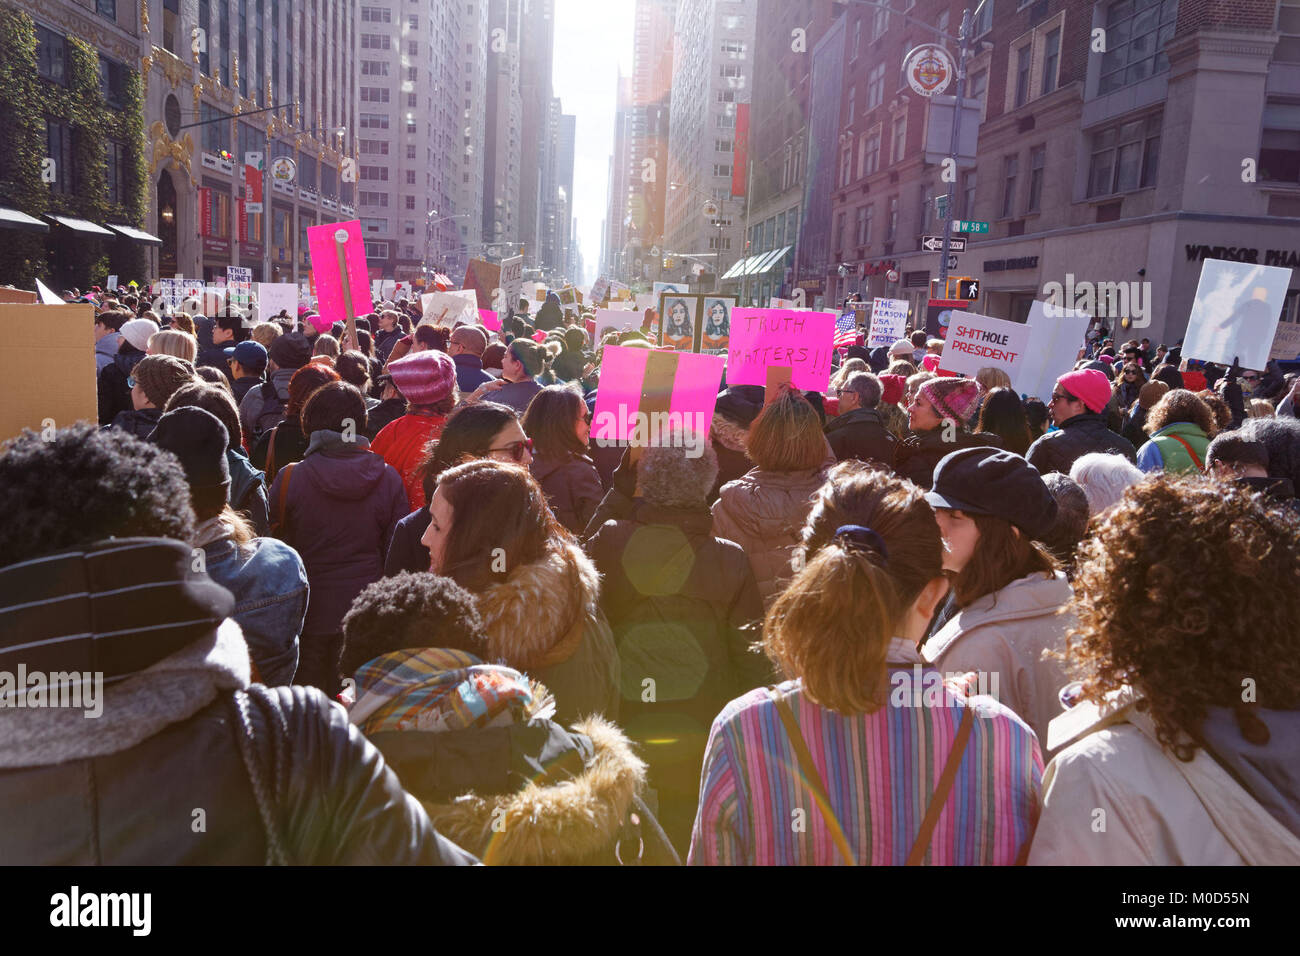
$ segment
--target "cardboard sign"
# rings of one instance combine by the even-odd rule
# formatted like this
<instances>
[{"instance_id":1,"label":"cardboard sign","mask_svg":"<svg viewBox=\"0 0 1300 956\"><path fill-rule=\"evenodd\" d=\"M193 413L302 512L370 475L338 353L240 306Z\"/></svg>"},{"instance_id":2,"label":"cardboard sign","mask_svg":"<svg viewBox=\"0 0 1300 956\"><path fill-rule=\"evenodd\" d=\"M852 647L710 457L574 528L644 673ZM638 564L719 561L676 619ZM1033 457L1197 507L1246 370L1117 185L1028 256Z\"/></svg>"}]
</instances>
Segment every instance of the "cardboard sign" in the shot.
<instances>
[{"instance_id":1,"label":"cardboard sign","mask_svg":"<svg viewBox=\"0 0 1300 956\"><path fill-rule=\"evenodd\" d=\"M113 274L107 276L106 285L107 291L116 291L118 287L119 276Z\"/></svg>"},{"instance_id":2,"label":"cardboard sign","mask_svg":"<svg viewBox=\"0 0 1300 956\"><path fill-rule=\"evenodd\" d=\"M690 351L694 350L700 297L694 294L663 293L660 299L659 307L661 335L660 345L682 351Z\"/></svg>"},{"instance_id":3,"label":"cardboard sign","mask_svg":"<svg viewBox=\"0 0 1300 956\"><path fill-rule=\"evenodd\" d=\"M440 326L451 327L459 320L473 323L478 321L478 298L475 290L456 290L448 292L440 292L424 293L421 297L423 313L421 324L431 324Z\"/></svg>"},{"instance_id":4,"label":"cardboard sign","mask_svg":"<svg viewBox=\"0 0 1300 956\"><path fill-rule=\"evenodd\" d=\"M502 290L507 308L515 308L523 294L523 256L502 259L499 265L499 271L498 284Z\"/></svg>"},{"instance_id":5,"label":"cardboard sign","mask_svg":"<svg viewBox=\"0 0 1300 956\"><path fill-rule=\"evenodd\" d=\"M479 309L478 312L481 324L489 331L499 331L503 328L499 315L495 310L489 309Z\"/></svg>"},{"instance_id":6,"label":"cardboard sign","mask_svg":"<svg viewBox=\"0 0 1300 956\"><path fill-rule=\"evenodd\" d=\"M38 304L38 296L36 292L8 287L0 288L0 304Z\"/></svg>"},{"instance_id":7,"label":"cardboard sign","mask_svg":"<svg viewBox=\"0 0 1300 956\"><path fill-rule=\"evenodd\" d=\"M590 301L594 304L599 305L607 300L609 296L610 288L609 280L601 276L592 286L590 292Z\"/></svg>"},{"instance_id":8,"label":"cardboard sign","mask_svg":"<svg viewBox=\"0 0 1300 956\"><path fill-rule=\"evenodd\" d=\"M874 298L871 309L871 322L866 344L868 348L887 347L904 337L907 327L909 302L905 300L882 298Z\"/></svg>"},{"instance_id":9,"label":"cardboard sign","mask_svg":"<svg viewBox=\"0 0 1300 956\"><path fill-rule=\"evenodd\" d=\"M596 317L594 321L594 337L593 341L596 345L601 341L606 333L612 330L619 332L630 329L639 329L641 324L639 316L633 311L599 308L596 312Z\"/></svg>"},{"instance_id":10,"label":"cardboard sign","mask_svg":"<svg viewBox=\"0 0 1300 956\"><path fill-rule=\"evenodd\" d=\"M836 314L828 312L737 308L732 311L727 367L728 385L750 384L768 386L768 367L790 367L792 385L797 389L824 392L829 383Z\"/></svg>"},{"instance_id":11,"label":"cardboard sign","mask_svg":"<svg viewBox=\"0 0 1300 956\"><path fill-rule=\"evenodd\" d=\"M297 319L298 289L293 283L257 283L257 290L259 309L259 318L266 322L284 310L290 318Z\"/></svg>"},{"instance_id":12,"label":"cardboard sign","mask_svg":"<svg viewBox=\"0 0 1300 956\"><path fill-rule=\"evenodd\" d=\"M940 363L940 370L974 376L982 367L1000 368L1006 372L1013 383L1019 378L1030 336L1030 326L968 312L954 311Z\"/></svg>"},{"instance_id":13,"label":"cardboard sign","mask_svg":"<svg viewBox=\"0 0 1300 956\"><path fill-rule=\"evenodd\" d=\"M252 268L229 266L226 269L227 277L227 299L233 305L241 309L249 308L252 288Z\"/></svg>"},{"instance_id":14,"label":"cardboard sign","mask_svg":"<svg viewBox=\"0 0 1300 956\"><path fill-rule=\"evenodd\" d=\"M1279 322L1270 350L1269 359L1290 360L1300 358L1300 322Z\"/></svg>"},{"instance_id":15,"label":"cardboard sign","mask_svg":"<svg viewBox=\"0 0 1300 956\"><path fill-rule=\"evenodd\" d=\"M654 293L640 293L635 296L635 309L643 314L646 308L657 308L658 298Z\"/></svg>"},{"instance_id":16,"label":"cardboard sign","mask_svg":"<svg viewBox=\"0 0 1300 956\"><path fill-rule=\"evenodd\" d=\"M705 295L701 297L699 331L695 351L724 350L729 344L731 312L738 306L738 296L717 296Z\"/></svg>"},{"instance_id":17,"label":"cardboard sign","mask_svg":"<svg viewBox=\"0 0 1300 956\"><path fill-rule=\"evenodd\" d=\"M307 230L314 287L318 301L317 312L331 322L365 314L373 310L363 236L359 219L311 226ZM347 286L345 291L342 262L346 266ZM338 252L342 246L342 259Z\"/></svg>"},{"instance_id":18,"label":"cardboard sign","mask_svg":"<svg viewBox=\"0 0 1300 956\"><path fill-rule=\"evenodd\" d=\"M658 302L661 295L665 293L674 294L691 294L686 283L678 283L654 282L652 288L654 301Z\"/></svg>"},{"instance_id":19,"label":"cardboard sign","mask_svg":"<svg viewBox=\"0 0 1300 956\"><path fill-rule=\"evenodd\" d=\"M64 300L60 296L38 279L36 281L37 293L41 304L52 305L60 305L65 304Z\"/></svg>"},{"instance_id":20,"label":"cardboard sign","mask_svg":"<svg viewBox=\"0 0 1300 956\"><path fill-rule=\"evenodd\" d=\"M1243 368L1263 369L1267 363L1290 281L1292 269L1205 258L1182 349L1182 356L1230 366L1235 358Z\"/></svg>"},{"instance_id":21,"label":"cardboard sign","mask_svg":"<svg viewBox=\"0 0 1300 956\"><path fill-rule=\"evenodd\" d=\"M688 430L698 436L706 436L712 420L724 364L720 356L668 352L632 347L610 346L604 349L601 365L601 381L592 423L592 439L598 442L630 441L641 446L666 444L676 430Z\"/></svg>"},{"instance_id":22,"label":"cardboard sign","mask_svg":"<svg viewBox=\"0 0 1300 956\"><path fill-rule=\"evenodd\" d=\"M571 286L565 286L559 290L558 295L561 306L574 306L578 304L578 297L577 290Z\"/></svg>"},{"instance_id":23,"label":"cardboard sign","mask_svg":"<svg viewBox=\"0 0 1300 956\"><path fill-rule=\"evenodd\" d=\"M462 288L466 290L473 290L476 295L476 309L500 309L504 304L496 300L497 289L502 288L500 282L500 266L487 260L477 259L469 259Z\"/></svg>"},{"instance_id":24,"label":"cardboard sign","mask_svg":"<svg viewBox=\"0 0 1300 956\"><path fill-rule=\"evenodd\" d=\"M953 300L931 299L927 304L926 324L925 328L928 338L937 338L946 340L953 312L967 309L970 304L968 300Z\"/></svg>"},{"instance_id":25,"label":"cardboard sign","mask_svg":"<svg viewBox=\"0 0 1300 956\"><path fill-rule=\"evenodd\" d=\"M794 300L772 297L769 302L769 308L774 309L790 310L794 309L796 304Z\"/></svg>"},{"instance_id":26,"label":"cardboard sign","mask_svg":"<svg viewBox=\"0 0 1300 956\"><path fill-rule=\"evenodd\" d=\"M1012 378L1013 387L1024 395L1044 400L1049 399L1057 378L1073 369L1079 349L1083 346L1091 318L1087 313L1055 306L1036 301L1031 306L1027 321L1030 331L1029 342L1024 361L1020 366L1018 376Z\"/></svg>"},{"instance_id":27,"label":"cardboard sign","mask_svg":"<svg viewBox=\"0 0 1300 956\"><path fill-rule=\"evenodd\" d=\"M48 426L62 428L82 420L94 424L98 421L96 365L94 355L94 307L88 304L67 305L0 304L0 332L7 346L0 350L0 375L5 383L5 399L0 404L0 442L18 436L24 427L39 431Z\"/></svg>"}]
</instances>

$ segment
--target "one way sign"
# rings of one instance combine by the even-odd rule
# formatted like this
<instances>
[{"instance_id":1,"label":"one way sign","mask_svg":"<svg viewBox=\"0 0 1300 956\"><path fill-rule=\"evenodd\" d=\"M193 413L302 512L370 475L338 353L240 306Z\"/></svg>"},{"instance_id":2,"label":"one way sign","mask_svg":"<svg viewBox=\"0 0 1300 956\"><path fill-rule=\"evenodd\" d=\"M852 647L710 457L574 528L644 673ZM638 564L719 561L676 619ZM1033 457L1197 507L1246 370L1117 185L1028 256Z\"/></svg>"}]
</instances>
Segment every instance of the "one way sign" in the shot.
<instances>
[{"instance_id":1,"label":"one way sign","mask_svg":"<svg viewBox=\"0 0 1300 956\"><path fill-rule=\"evenodd\" d=\"M924 235L921 241L921 251L940 251L943 246L943 236L936 236ZM966 247L966 238L952 237L950 240L950 252L957 253L964 252Z\"/></svg>"}]
</instances>

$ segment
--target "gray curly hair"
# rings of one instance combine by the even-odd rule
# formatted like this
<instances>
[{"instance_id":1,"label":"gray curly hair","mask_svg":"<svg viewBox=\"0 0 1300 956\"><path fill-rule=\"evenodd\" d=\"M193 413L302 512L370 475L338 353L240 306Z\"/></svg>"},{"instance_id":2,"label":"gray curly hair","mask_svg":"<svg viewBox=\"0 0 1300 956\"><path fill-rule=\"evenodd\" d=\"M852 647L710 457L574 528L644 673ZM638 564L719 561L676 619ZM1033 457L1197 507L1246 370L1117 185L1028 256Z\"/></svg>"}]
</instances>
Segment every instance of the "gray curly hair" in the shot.
<instances>
[{"instance_id":1,"label":"gray curly hair","mask_svg":"<svg viewBox=\"0 0 1300 956\"><path fill-rule=\"evenodd\" d=\"M689 453L692 449L686 443L670 441L667 445L647 447L637 467L638 482L643 498L656 506L671 508L696 508L704 506L716 480L719 468L717 456L710 442L702 442L702 455L693 458Z\"/></svg>"}]
</instances>

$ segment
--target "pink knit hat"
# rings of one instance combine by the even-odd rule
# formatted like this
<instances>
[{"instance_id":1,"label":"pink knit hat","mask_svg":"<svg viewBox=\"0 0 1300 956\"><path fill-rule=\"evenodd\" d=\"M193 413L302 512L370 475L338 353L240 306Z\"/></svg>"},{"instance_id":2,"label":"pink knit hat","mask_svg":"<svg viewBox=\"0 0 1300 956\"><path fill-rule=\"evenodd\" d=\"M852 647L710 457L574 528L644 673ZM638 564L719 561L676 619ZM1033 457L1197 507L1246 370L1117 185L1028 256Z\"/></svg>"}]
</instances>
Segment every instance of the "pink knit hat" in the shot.
<instances>
[{"instance_id":1,"label":"pink knit hat","mask_svg":"<svg viewBox=\"0 0 1300 956\"><path fill-rule=\"evenodd\" d=\"M941 360L940 356L936 354L928 354L922 357L922 366L925 371L937 371Z\"/></svg>"},{"instance_id":2,"label":"pink knit hat","mask_svg":"<svg viewBox=\"0 0 1300 956\"><path fill-rule=\"evenodd\" d=\"M456 367L454 361L447 353L436 350L427 350L411 354L388 364L387 371L396 387L408 403L415 405L427 405L436 403L450 396L456 384Z\"/></svg>"},{"instance_id":3,"label":"pink knit hat","mask_svg":"<svg viewBox=\"0 0 1300 956\"><path fill-rule=\"evenodd\" d=\"M904 397L906 389L906 377L895 374L880 374L878 377L882 383L883 389L881 401L892 404L898 404Z\"/></svg>"},{"instance_id":4,"label":"pink knit hat","mask_svg":"<svg viewBox=\"0 0 1300 956\"><path fill-rule=\"evenodd\" d=\"M1090 412L1098 413L1108 404L1112 396L1112 384L1108 377L1101 371L1094 369L1084 369L1070 372L1058 378L1058 383L1063 389L1083 402Z\"/></svg>"},{"instance_id":5,"label":"pink knit hat","mask_svg":"<svg viewBox=\"0 0 1300 956\"><path fill-rule=\"evenodd\" d=\"M966 425L974 413L983 389L973 378L936 378L928 381L922 385L918 392L932 404L941 416L954 419Z\"/></svg>"}]
</instances>

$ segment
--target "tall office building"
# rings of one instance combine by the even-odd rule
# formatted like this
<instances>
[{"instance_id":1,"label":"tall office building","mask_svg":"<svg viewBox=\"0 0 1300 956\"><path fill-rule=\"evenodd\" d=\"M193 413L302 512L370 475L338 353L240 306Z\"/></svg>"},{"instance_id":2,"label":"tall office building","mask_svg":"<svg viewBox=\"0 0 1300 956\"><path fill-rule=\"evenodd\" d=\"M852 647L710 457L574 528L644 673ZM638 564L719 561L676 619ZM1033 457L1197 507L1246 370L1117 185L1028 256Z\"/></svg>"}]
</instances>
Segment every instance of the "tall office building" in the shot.
<instances>
[{"instance_id":1,"label":"tall office building","mask_svg":"<svg viewBox=\"0 0 1300 956\"><path fill-rule=\"evenodd\" d=\"M462 61L460 80L452 95L460 109L460 128L457 134L460 160L459 170L453 173L453 208L447 214L457 217L449 224L456 239L441 251L448 276L458 277L462 275L469 258L483 256L483 211L484 206L487 111L484 107L487 95L487 72L490 53L489 0L464 0L454 5L460 16L460 39L456 54Z\"/></svg>"},{"instance_id":2,"label":"tall office building","mask_svg":"<svg viewBox=\"0 0 1300 956\"><path fill-rule=\"evenodd\" d=\"M552 72L554 29L554 0L523 0L520 22L518 79L521 100L519 213L517 240L523 247L526 268L537 268L541 261L541 228L542 206L549 180L547 141L552 94Z\"/></svg>"},{"instance_id":3,"label":"tall office building","mask_svg":"<svg viewBox=\"0 0 1300 956\"><path fill-rule=\"evenodd\" d=\"M631 222L629 236L643 262L642 275L658 275L658 265L649 251L656 247L663 248L670 117L669 108L672 95L674 27L676 0L636 0L633 47L632 98L628 148L629 182L626 213Z\"/></svg>"},{"instance_id":4,"label":"tall office building","mask_svg":"<svg viewBox=\"0 0 1300 956\"><path fill-rule=\"evenodd\" d=\"M603 275L624 280L632 279L636 255L628 247L631 222L628 210L629 178L631 166L630 156L632 116L632 91L631 78L620 73L617 79L617 95L615 116L614 151L611 157L607 194L606 226L603 245Z\"/></svg>"},{"instance_id":5,"label":"tall office building","mask_svg":"<svg viewBox=\"0 0 1300 956\"><path fill-rule=\"evenodd\" d=\"M558 281L575 278L570 274L569 255L573 202L573 178L576 129L576 116L562 113L561 100L553 97L548 119L547 154L546 166L548 174L542 206L542 227L540 235L540 266L544 275L549 275Z\"/></svg>"},{"instance_id":6,"label":"tall office building","mask_svg":"<svg viewBox=\"0 0 1300 956\"><path fill-rule=\"evenodd\" d=\"M490 245L518 241L523 101L520 88L520 35L523 0L478 0L489 4L489 44L487 48L484 157L484 184L482 226L483 242Z\"/></svg>"},{"instance_id":7,"label":"tall office building","mask_svg":"<svg viewBox=\"0 0 1300 956\"><path fill-rule=\"evenodd\" d=\"M755 27L755 0L680 0L676 14L668 160L669 185L664 230L669 249L663 252L685 258L676 271L680 278L702 267L717 276L727 271L741 251L743 199L732 199L737 106L748 101L752 77ZM710 201L718 203L718 216L706 214L705 205Z\"/></svg>"}]
</instances>

